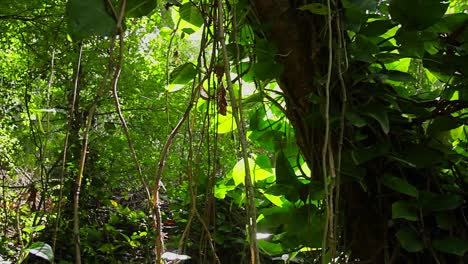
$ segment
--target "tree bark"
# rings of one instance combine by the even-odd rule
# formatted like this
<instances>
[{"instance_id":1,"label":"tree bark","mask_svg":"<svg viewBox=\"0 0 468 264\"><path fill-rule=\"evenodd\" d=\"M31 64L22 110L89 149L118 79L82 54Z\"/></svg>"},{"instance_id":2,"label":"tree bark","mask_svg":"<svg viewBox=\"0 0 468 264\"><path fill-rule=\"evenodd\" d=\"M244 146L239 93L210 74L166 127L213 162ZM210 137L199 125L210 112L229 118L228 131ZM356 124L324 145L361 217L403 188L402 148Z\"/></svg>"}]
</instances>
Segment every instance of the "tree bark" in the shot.
<instances>
[{"instance_id":1,"label":"tree bark","mask_svg":"<svg viewBox=\"0 0 468 264\"><path fill-rule=\"evenodd\" d=\"M321 180L324 167L321 162L322 148L324 143L325 125L323 114L323 104L312 99L323 97L328 64L328 37L326 16L314 15L307 11L301 11L288 0L254 0L256 12L261 24L261 29L270 41L276 44L278 49L277 62L283 64L285 70L277 81L284 94L286 105L287 116L295 130L297 143L312 173L311 180ZM344 218L342 226L344 237L340 241L336 241L342 250L351 250L352 257L356 262L383 263L383 248L385 244L386 221L376 207L376 201L356 183L342 184L342 193L339 201L343 209L340 216ZM339 113L342 102L340 96L339 79L335 69L332 79L330 102L332 111ZM336 127L331 133L332 145L338 146L333 140L339 137L339 131ZM351 76L343 76L343 80L351 80ZM340 32L333 32L333 36L339 36Z\"/></svg>"}]
</instances>

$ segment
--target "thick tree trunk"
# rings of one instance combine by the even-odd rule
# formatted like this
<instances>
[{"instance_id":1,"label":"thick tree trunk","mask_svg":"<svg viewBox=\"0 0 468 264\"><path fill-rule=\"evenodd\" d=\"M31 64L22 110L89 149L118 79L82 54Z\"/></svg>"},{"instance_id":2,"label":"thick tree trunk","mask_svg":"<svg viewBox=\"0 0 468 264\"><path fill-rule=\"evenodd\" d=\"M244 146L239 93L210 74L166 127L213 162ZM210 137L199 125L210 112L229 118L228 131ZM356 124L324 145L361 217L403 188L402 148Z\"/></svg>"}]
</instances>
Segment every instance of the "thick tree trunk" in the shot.
<instances>
[{"instance_id":1,"label":"thick tree trunk","mask_svg":"<svg viewBox=\"0 0 468 264\"><path fill-rule=\"evenodd\" d=\"M307 11L302 11L290 4L295 1L281 0L255 0L254 4L264 32L269 40L277 45L278 51L277 62L283 64L285 69L278 81L285 97L287 115L295 130L296 139L303 155L312 172L312 179L321 180L323 169L321 161L325 130L325 123L323 115L323 104L312 99L323 97L328 64L328 37L326 16L314 15ZM351 250L353 259L357 262L376 263L383 263L383 248L385 244L386 222L376 206L375 200L356 183L350 183L342 186L342 192L340 204L344 207L342 211L344 235L341 241L337 241L342 250ZM341 107L340 90L337 73L333 77L334 83L331 87L331 111L339 113ZM331 130L332 143L336 146L335 142L339 135L339 129ZM337 36L342 32L332 32Z\"/></svg>"},{"instance_id":2,"label":"thick tree trunk","mask_svg":"<svg viewBox=\"0 0 468 264\"><path fill-rule=\"evenodd\" d=\"M322 85L318 76L325 76L327 64L323 56L327 56L320 50L325 50L326 44L323 40L324 34L320 32L326 24L324 16L315 16L289 5L293 1L281 0L256 0L255 4L257 13L263 26L262 30L266 33L269 40L277 45L278 51L277 62L284 64L284 72L278 81L284 93L287 106L287 114L296 131L297 141L310 168L313 168L315 175L320 176L320 154L322 144L321 135L316 134L318 126L322 128L323 124L312 124L311 121L319 121L314 119L311 113L320 111L316 105L312 104L310 98L317 94L319 90L317 86ZM322 39L318 37L322 34Z\"/></svg>"}]
</instances>

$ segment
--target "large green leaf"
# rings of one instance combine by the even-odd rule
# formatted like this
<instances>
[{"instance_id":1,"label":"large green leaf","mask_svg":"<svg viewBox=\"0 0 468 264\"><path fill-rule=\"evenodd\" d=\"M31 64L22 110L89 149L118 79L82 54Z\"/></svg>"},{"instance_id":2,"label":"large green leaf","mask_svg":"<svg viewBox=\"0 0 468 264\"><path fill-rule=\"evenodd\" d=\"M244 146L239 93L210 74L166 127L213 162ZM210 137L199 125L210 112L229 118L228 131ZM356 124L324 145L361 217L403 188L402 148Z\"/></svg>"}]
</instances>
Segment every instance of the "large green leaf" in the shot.
<instances>
[{"instance_id":1,"label":"large green leaf","mask_svg":"<svg viewBox=\"0 0 468 264\"><path fill-rule=\"evenodd\" d=\"M29 227L25 227L21 230L24 232L30 234L34 234L32 233L40 231L46 228L45 227L44 225L40 225L38 226Z\"/></svg>"},{"instance_id":2,"label":"large green leaf","mask_svg":"<svg viewBox=\"0 0 468 264\"><path fill-rule=\"evenodd\" d=\"M263 169L258 165L257 165L253 159L249 158L248 160L249 164L250 174L252 181L255 182L263 180L269 177L273 176L273 172ZM244 184L245 182L245 166L244 159L240 159L237 163L232 170L232 177L236 186L240 184Z\"/></svg>"},{"instance_id":3,"label":"large green leaf","mask_svg":"<svg viewBox=\"0 0 468 264\"><path fill-rule=\"evenodd\" d=\"M114 17L107 11L106 3L105 1L87 0L68 0L66 8L66 14L69 22L70 34L73 38L80 39L87 38L91 36L111 36L115 30L116 24Z\"/></svg>"},{"instance_id":4,"label":"large green leaf","mask_svg":"<svg viewBox=\"0 0 468 264\"><path fill-rule=\"evenodd\" d=\"M42 258L50 262L53 262L54 258L54 254L52 250L51 246L43 242L35 242L29 246L27 250L29 253L41 258Z\"/></svg>"},{"instance_id":5,"label":"large green leaf","mask_svg":"<svg viewBox=\"0 0 468 264\"><path fill-rule=\"evenodd\" d=\"M214 196L218 199L223 199L225 198L227 193L230 191L234 190L237 187L233 185L218 184L220 185L216 185L214 189Z\"/></svg>"},{"instance_id":6,"label":"large green leaf","mask_svg":"<svg viewBox=\"0 0 468 264\"><path fill-rule=\"evenodd\" d=\"M174 69L170 74L170 83L173 84L186 84L194 79L197 73L197 71L196 66L192 63L186 63L184 64L179 66Z\"/></svg>"},{"instance_id":7,"label":"large green leaf","mask_svg":"<svg viewBox=\"0 0 468 264\"><path fill-rule=\"evenodd\" d=\"M253 69L253 71L257 80L264 81L271 80L280 77L285 67L281 64L279 64L272 60L268 60L266 61L262 61L254 64Z\"/></svg>"},{"instance_id":8,"label":"large green leaf","mask_svg":"<svg viewBox=\"0 0 468 264\"><path fill-rule=\"evenodd\" d=\"M258 245L261 251L271 256L276 255L283 253L284 249L283 251L282 243L275 243L264 240L258 240Z\"/></svg>"},{"instance_id":9,"label":"large green leaf","mask_svg":"<svg viewBox=\"0 0 468 264\"><path fill-rule=\"evenodd\" d=\"M379 52L379 48L375 42L370 38L362 34L358 34L356 37L356 41L351 43L351 50L355 59L367 62L373 62L374 60L374 54L378 53Z\"/></svg>"},{"instance_id":10,"label":"large green leaf","mask_svg":"<svg viewBox=\"0 0 468 264\"><path fill-rule=\"evenodd\" d=\"M405 160L413 164L418 168L432 168L438 163L442 161L443 154L436 150L427 146L422 144L421 144L411 146L404 152L405 156Z\"/></svg>"},{"instance_id":11,"label":"large green leaf","mask_svg":"<svg viewBox=\"0 0 468 264\"><path fill-rule=\"evenodd\" d=\"M393 176L388 174L383 177L382 182L383 184L389 188L401 193L414 197L418 198L418 192L417 188L410 184L406 181L398 177Z\"/></svg>"},{"instance_id":12,"label":"large green leaf","mask_svg":"<svg viewBox=\"0 0 468 264\"><path fill-rule=\"evenodd\" d=\"M366 148L358 148L354 150L352 150L351 155L351 157L355 163L356 164L362 164L369 161L373 159L384 155L388 153L390 146L391 145L387 142L379 142L373 146Z\"/></svg>"},{"instance_id":13,"label":"large green leaf","mask_svg":"<svg viewBox=\"0 0 468 264\"><path fill-rule=\"evenodd\" d=\"M400 28L395 35L395 39L400 46L398 49L399 53L402 55L410 57L417 57L422 58L426 52L431 52L432 54L438 50L433 48L437 45L438 38L438 34L433 32L423 31L410 30L406 28Z\"/></svg>"},{"instance_id":14,"label":"large green leaf","mask_svg":"<svg viewBox=\"0 0 468 264\"><path fill-rule=\"evenodd\" d=\"M276 180L277 184L289 184L289 185L293 184L298 183L298 180L296 175L292 167L287 158L282 150L279 150L276 156Z\"/></svg>"},{"instance_id":15,"label":"large green leaf","mask_svg":"<svg viewBox=\"0 0 468 264\"><path fill-rule=\"evenodd\" d=\"M418 213L415 205L412 203L405 201L397 201L392 204L392 218L395 219L400 218L405 219L411 221L417 221L418 219Z\"/></svg>"},{"instance_id":16,"label":"large green leaf","mask_svg":"<svg viewBox=\"0 0 468 264\"><path fill-rule=\"evenodd\" d=\"M437 211L452 210L460 206L465 202L462 196L455 194L436 194L431 192L421 191L419 197L419 206L423 209L431 211Z\"/></svg>"},{"instance_id":17,"label":"large green leaf","mask_svg":"<svg viewBox=\"0 0 468 264\"><path fill-rule=\"evenodd\" d=\"M457 223L457 218L453 211L444 211L436 213L435 218L436 216L437 227L441 229L447 230L451 230L456 227L460 223Z\"/></svg>"},{"instance_id":18,"label":"large green leaf","mask_svg":"<svg viewBox=\"0 0 468 264\"><path fill-rule=\"evenodd\" d=\"M191 2L187 2L180 7L179 11L180 17L184 20L197 27L201 27L203 25L204 21L203 17L198 8Z\"/></svg>"},{"instance_id":19,"label":"large green leaf","mask_svg":"<svg viewBox=\"0 0 468 264\"><path fill-rule=\"evenodd\" d=\"M367 115L375 119L380 125L382 129L385 134L388 134L390 130L390 124L386 110L385 106L380 104L371 104L371 105L364 107L363 106L362 112Z\"/></svg>"},{"instance_id":20,"label":"large green leaf","mask_svg":"<svg viewBox=\"0 0 468 264\"><path fill-rule=\"evenodd\" d=\"M451 130L460 126L464 124L459 120L455 118L450 115L446 116L439 116L435 118L429 126L427 130L428 135L433 136L438 134L441 132Z\"/></svg>"},{"instance_id":21,"label":"large green leaf","mask_svg":"<svg viewBox=\"0 0 468 264\"><path fill-rule=\"evenodd\" d=\"M406 0L391 0L389 9L391 17L395 20L399 22L404 27L414 30L422 30L438 22L445 13L449 5L445 1L437 0L414 0L410 1Z\"/></svg>"},{"instance_id":22,"label":"large green leaf","mask_svg":"<svg viewBox=\"0 0 468 264\"><path fill-rule=\"evenodd\" d=\"M319 3L310 3L312 4L307 4L302 6L298 8L299 10L308 11L312 13L312 14L323 15L327 15L328 13L328 8L326 5Z\"/></svg>"},{"instance_id":23,"label":"large green leaf","mask_svg":"<svg viewBox=\"0 0 468 264\"><path fill-rule=\"evenodd\" d=\"M365 24L365 26L359 33L364 35L368 37L375 37L379 36L383 34L392 28L396 26L395 25L391 20L377 20Z\"/></svg>"},{"instance_id":24,"label":"large green leaf","mask_svg":"<svg viewBox=\"0 0 468 264\"><path fill-rule=\"evenodd\" d=\"M423 62L425 67L426 67L432 72L450 76L457 75L468 76L468 65L466 62L468 59L468 55L462 55L462 56L447 54L434 54L436 55L425 56Z\"/></svg>"},{"instance_id":25,"label":"large green leaf","mask_svg":"<svg viewBox=\"0 0 468 264\"><path fill-rule=\"evenodd\" d=\"M157 0L127 0L127 4L126 13L125 12L126 17L139 17L146 16L152 13L157 6Z\"/></svg>"},{"instance_id":26,"label":"large green leaf","mask_svg":"<svg viewBox=\"0 0 468 264\"><path fill-rule=\"evenodd\" d=\"M445 238L447 239L435 240L432 243L432 244L434 248L441 252L452 254L460 256L464 256L465 254L468 250L468 240L460 238Z\"/></svg>"},{"instance_id":27,"label":"large green leaf","mask_svg":"<svg viewBox=\"0 0 468 264\"><path fill-rule=\"evenodd\" d=\"M378 73L375 74L375 75L384 80L388 80L400 82L404 82L406 83L411 82L415 82L418 80L415 78L410 74L409 73L395 70L388 70L390 71L385 71Z\"/></svg>"},{"instance_id":28,"label":"large green leaf","mask_svg":"<svg viewBox=\"0 0 468 264\"><path fill-rule=\"evenodd\" d=\"M422 251L423 247L423 243L419 238L415 231L409 227L405 227L401 229L396 233L396 236L401 245L406 251L411 252L418 252Z\"/></svg>"}]
</instances>

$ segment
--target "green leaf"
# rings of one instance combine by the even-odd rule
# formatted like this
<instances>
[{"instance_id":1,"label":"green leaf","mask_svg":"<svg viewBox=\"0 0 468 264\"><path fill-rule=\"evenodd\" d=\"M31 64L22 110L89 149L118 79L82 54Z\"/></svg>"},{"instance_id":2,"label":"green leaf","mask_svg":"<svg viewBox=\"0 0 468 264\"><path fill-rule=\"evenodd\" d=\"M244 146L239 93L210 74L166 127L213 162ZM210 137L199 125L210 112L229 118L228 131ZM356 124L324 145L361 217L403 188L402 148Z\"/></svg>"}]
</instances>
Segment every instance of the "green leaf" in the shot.
<instances>
[{"instance_id":1,"label":"green leaf","mask_svg":"<svg viewBox=\"0 0 468 264\"><path fill-rule=\"evenodd\" d=\"M190 28L185 28L181 29L181 31L189 35L195 33L196 31L194 29Z\"/></svg>"},{"instance_id":2,"label":"green leaf","mask_svg":"<svg viewBox=\"0 0 468 264\"><path fill-rule=\"evenodd\" d=\"M400 47L398 49L399 53L404 56L411 57L425 58L425 53L431 51L433 54L433 49L435 45L437 45L438 38L438 34L433 32L421 31L409 30L405 28L400 28L395 35L395 38Z\"/></svg>"},{"instance_id":3,"label":"green leaf","mask_svg":"<svg viewBox=\"0 0 468 264\"><path fill-rule=\"evenodd\" d=\"M356 7L363 11L363 12L373 10L377 7L377 1L373 0L343 0L343 4L345 8Z\"/></svg>"},{"instance_id":4,"label":"green leaf","mask_svg":"<svg viewBox=\"0 0 468 264\"><path fill-rule=\"evenodd\" d=\"M460 126L464 124L459 120L449 115L446 116L439 116L435 118L429 126L427 130L428 135L433 136L438 134L441 132L451 130Z\"/></svg>"},{"instance_id":5,"label":"green leaf","mask_svg":"<svg viewBox=\"0 0 468 264\"><path fill-rule=\"evenodd\" d=\"M390 127L389 121L385 106L384 105L376 104L372 104L362 109L363 112L367 115L375 119L380 125L384 133L387 134L389 133Z\"/></svg>"},{"instance_id":6,"label":"green leaf","mask_svg":"<svg viewBox=\"0 0 468 264\"><path fill-rule=\"evenodd\" d=\"M375 145L371 147L367 148L358 148L354 150L352 150L351 155L352 158L355 164L362 164L369 161L373 159L384 155L388 153L390 146L388 142L380 142Z\"/></svg>"},{"instance_id":7,"label":"green leaf","mask_svg":"<svg viewBox=\"0 0 468 264\"><path fill-rule=\"evenodd\" d=\"M374 54L378 53L380 49L379 48L371 39L364 35L360 34L359 33L356 37L356 41L352 42L351 46L353 53L354 57L358 60L364 61L367 62L373 62L374 60Z\"/></svg>"},{"instance_id":8,"label":"green leaf","mask_svg":"<svg viewBox=\"0 0 468 264\"><path fill-rule=\"evenodd\" d=\"M351 122L351 124L352 124L357 127L363 127L368 124L367 121L358 114L355 112L351 111L347 111L345 114L347 120Z\"/></svg>"},{"instance_id":9,"label":"green leaf","mask_svg":"<svg viewBox=\"0 0 468 264\"><path fill-rule=\"evenodd\" d=\"M272 170L270 159L266 154L260 154L262 155L258 155L255 160L255 164L261 168L269 171L273 171Z\"/></svg>"},{"instance_id":10,"label":"green leaf","mask_svg":"<svg viewBox=\"0 0 468 264\"><path fill-rule=\"evenodd\" d=\"M127 6L125 16L128 17L141 17L146 16L152 13L157 6L157 1L155 0L127 0Z\"/></svg>"},{"instance_id":11,"label":"green leaf","mask_svg":"<svg viewBox=\"0 0 468 264\"><path fill-rule=\"evenodd\" d=\"M261 250L267 254L271 256L283 253L282 243L274 243L264 240L258 240L258 245Z\"/></svg>"},{"instance_id":12,"label":"green leaf","mask_svg":"<svg viewBox=\"0 0 468 264\"><path fill-rule=\"evenodd\" d=\"M37 226L29 227L25 227L21 230L29 234L31 234L35 232L41 231L41 230L45 229L45 226L44 225L41 225Z\"/></svg>"},{"instance_id":13,"label":"green leaf","mask_svg":"<svg viewBox=\"0 0 468 264\"><path fill-rule=\"evenodd\" d=\"M294 183L297 183L298 181L297 177L292 167L287 158L282 150L281 150L277 153L276 158L276 182L277 184L281 184L290 185Z\"/></svg>"},{"instance_id":14,"label":"green leaf","mask_svg":"<svg viewBox=\"0 0 468 264\"><path fill-rule=\"evenodd\" d=\"M452 254L460 256L464 256L465 254L468 250L468 240L460 238L445 238L447 239L435 240L431 243L435 249L441 252Z\"/></svg>"},{"instance_id":15,"label":"green leaf","mask_svg":"<svg viewBox=\"0 0 468 264\"><path fill-rule=\"evenodd\" d=\"M179 66L174 69L170 74L170 83L173 84L186 84L194 79L197 73L197 71L196 66L192 63L186 63L184 64Z\"/></svg>"},{"instance_id":16,"label":"green leaf","mask_svg":"<svg viewBox=\"0 0 468 264\"><path fill-rule=\"evenodd\" d=\"M273 176L273 173L264 169L257 165L253 159L249 158L248 161L249 163L250 175L253 182L264 180L269 177ZM236 186L240 184L244 184L245 182L245 166L244 159L240 159L236 164L232 170L232 177Z\"/></svg>"},{"instance_id":17,"label":"green leaf","mask_svg":"<svg viewBox=\"0 0 468 264\"><path fill-rule=\"evenodd\" d=\"M392 204L392 218L395 219L401 218L404 219L411 221L416 221L418 220L418 216L416 208L414 204L406 201L397 201Z\"/></svg>"},{"instance_id":18,"label":"green leaf","mask_svg":"<svg viewBox=\"0 0 468 264\"><path fill-rule=\"evenodd\" d=\"M228 192L235 189L236 186L232 185L228 185L220 184L221 185L216 185L214 189L214 195L217 199L221 199L221 200L225 198L227 193Z\"/></svg>"},{"instance_id":19,"label":"green leaf","mask_svg":"<svg viewBox=\"0 0 468 264\"><path fill-rule=\"evenodd\" d=\"M182 19L197 27L201 27L203 25L204 21L202 15L197 7L191 2L187 2L180 7L179 12L181 19Z\"/></svg>"},{"instance_id":20,"label":"green leaf","mask_svg":"<svg viewBox=\"0 0 468 264\"><path fill-rule=\"evenodd\" d=\"M266 81L271 80L277 78L279 78L282 73L285 67L281 64L276 63L272 60L267 60L269 61L265 61L259 62L254 64L253 69L253 71L257 79L261 81Z\"/></svg>"},{"instance_id":21,"label":"green leaf","mask_svg":"<svg viewBox=\"0 0 468 264\"><path fill-rule=\"evenodd\" d=\"M402 0L391 0L390 2L389 11L392 18L398 22L404 27L414 30L422 30L434 24L440 20L445 13L449 5L449 4L443 1L439 0L417 0L412 1Z\"/></svg>"},{"instance_id":22,"label":"green leaf","mask_svg":"<svg viewBox=\"0 0 468 264\"><path fill-rule=\"evenodd\" d=\"M215 125L216 127L216 132L219 134L223 134L231 132L237 129L237 125L232 115L232 109L229 105L229 107L227 107L226 115L224 115L218 114L216 124L214 121L212 124L214 129Z\"/></svg>"},{"instance_id":23,"label":"green leaf","mask_svg":"<svg viewBox=\"0 0 468 264\"><path fill-rule=\"evenodd\" d=\"M400 82L415 82L418 80L415 78L410 74L406 72L399 71L393 70L383 72L374 74L384 80L388 80Z\"/></svg>"},{"instance_id":24,"label":"green leaf","mask_svg":"<svg viewBox=\"0 0 468 264\"><path fill-rule=\"evenodd\" d=\"M328 8L326 5L319 3L310 3L312 4L307 4L300 7L297 9L304 11L308 11L314 14L321 15L327 15L328 13Z\"/></svg>"},{"instance_id":25,"label":"green leaf","mask_svg":"<svg viewBox=\"0 0 468 264\"><path fill-rule=\"evenodd\" d=\"M437 211L452 210L460 206L465 202L462 196L455 194L437 194L425 191L421 191L419 197L419 206L424 209L431 211Z\"/></svg>"},{"instance_id":26,"label":"green leaf","mask_svg":"<svg viewBox=\"0 0 468 264\"><path fill-rule=\"evenodd\" d=\"M456 217L453 213L454 212L448 212L444 211L446 212L441 212L437 213L435 217L436 217L437 227L441 229L447 230L451 230L453 228L457 226L457 222Z\"/></svg>"},{"instance_id":27,"label":"green leaf","mask_svg":"<svg viewBox=\"0 0 468 264\"><path fill-rule=\"evenodd\" d=\"M267 130L265 131L254 131L249 135L249 139L251 140L257 145L264 148L269 151L273 152L277 150L281 144L281 141L282 143L285 134L277 130Z\"/></svg>"},{"instance_id":28,"label":"green leaf","mask_svg":"<svg viewBox=\"0 0 468 264\"><path fill-rule=\"evenodd\" d=\"M106 3L105 1L88 0L68 0L66 8L66 14L70 30L70 34L73 38L80 39L87 38L93 36L111 36L115 30L116 22L114 18L107 10Z\"/></svg>"},{"instance_id":29,"label":"green leaf","mask_svg":"<svg viewBox=\"0 0 468 264\"><path fill-rule=\"evenodd\" d=\"M377 20L368 23L367 22L365 26L359 33L364 35L368 37L375 37L379 36L383 34L392 28L396 26L395 25L392 21L388 20Z\"/></svg>"},{"instance_id":30,"label":"green leaf","mask_svg":"<svg viewBox=\"0 0 468 264\"><path fill-rule=\"evenodd\" d=\"M441 161L441 157L443 157L443 154L436 150L427 146L428 145L419 144L417 145L411 145L404 151L404 155L403 159L414 165L417 168L433 168L435 164Z\"/></svg>"},{"instance_id":31,"label":"green leaf","mask_svg":"<svg viewBox=\"0 0 468 264\"><path fill-rule=\"evenodd\" d=\"M401 245L406 251L411 252L418 252L422 251L423 247L423 244L415 232L415 231L408 227L405 227L401 229L396 233L396 236L399 241Z\"/></svg>"},{"instance_id":32,"label":"green leaf","mask_svg":"<svg viewBox=\"0 0 468 264\"><path fill-rule=\"evenodd\" d=\"M417 188L410 184L406 181L398 177L393 176L388 174L383 177L382 182L383 184L389 188L401 193L414 197L418 198L418 192Z\"/></svg>"},{"instance_id":33,"label":"green leaf","mask_svg":"<svg viewBox=\"0 0 468 264\"><path fill-rule=\"evenodd\" d=\"M276 206L281 207L283 207L284 202L281 198L281 196L271 195L273 194L264 193L265 198L267 198L270 202Z\"/></svg>"},{"instance_id":34,"label":"green leaf","mask_svg":"<svg viewBox=\"0 0 468 264\"><path fill-rule=\"evenodd\" d=\"M32 244L27 249L29 253L41 258L42 258L50 262L53 262L54 258L54 255L51 246L43 242L36 242Z\"/></svg>"}]
</instances>

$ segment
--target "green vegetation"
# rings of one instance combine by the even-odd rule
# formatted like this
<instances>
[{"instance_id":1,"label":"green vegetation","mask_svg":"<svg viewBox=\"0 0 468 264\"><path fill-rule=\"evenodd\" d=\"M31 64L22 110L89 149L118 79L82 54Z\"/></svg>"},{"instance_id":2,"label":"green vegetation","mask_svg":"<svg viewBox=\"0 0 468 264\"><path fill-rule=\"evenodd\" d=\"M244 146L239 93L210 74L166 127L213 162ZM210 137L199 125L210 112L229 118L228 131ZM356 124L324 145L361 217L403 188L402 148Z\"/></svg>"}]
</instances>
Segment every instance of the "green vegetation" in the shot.
<instances>
[{"instance_id":1,"label":"green vegetation","mask_svg":"<svg viewBox=\"0 0 468 264\"><path fill-rule=\"evenodd\" d=\"M294 1L288 0L166 1L144 0L0 0L0 263L295 263L468 263L468 6L465 1L353 0Z\"/></svg>"}]
</instances>

